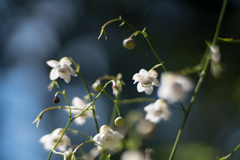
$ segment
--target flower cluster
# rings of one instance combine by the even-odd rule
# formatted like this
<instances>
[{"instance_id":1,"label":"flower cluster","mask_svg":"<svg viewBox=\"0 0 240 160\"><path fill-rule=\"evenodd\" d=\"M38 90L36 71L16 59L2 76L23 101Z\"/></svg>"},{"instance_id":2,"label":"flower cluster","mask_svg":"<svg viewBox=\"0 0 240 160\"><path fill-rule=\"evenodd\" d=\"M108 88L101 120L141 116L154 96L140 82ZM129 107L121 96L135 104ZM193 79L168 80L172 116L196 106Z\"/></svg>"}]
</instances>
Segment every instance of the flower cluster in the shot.
<instances>
[{"instance_id":1,"label":"flower cluster","mask_svg":"<svg viewBox=\"0 0 240 160\"><path fill-rule=\"evenodd\" d=\"M146 71L145 69L141 69L140 72L133 75L134 84L138 82L137 87L138 92L143 92L143 91L148 95L152 94L153 90L153 85L159 87L157 93L157 94L160 99L159 99L154 103L147 105L144 109L147 113L145 119L153 123L158 123L161 119L166 120L167 120L170 115L170 112L168 108L168 105L164 100L171 104L182 101L186 96L187 92L191 91L193 87L192 83L187 77L173 73L162 73L161 75L160 84L159 81L155 78L157 78L158 74L155 70Z\"/></svg>"},{"instance_id":2,"label":"flower cluster","mask_svg":"<svg viewBox=\"0 0 240 160\"><path fill-rule=\"evenodd\" d=\"M180 130L182 130L185 123L195 97L206 71L207 67L211 62L211 72L217 78L221 73L220 59L221 59L219 46L215 45L209 45L209 55L205 54L201 63L195 67L177 72L170 72L165 69L164 64L157 55L151 45L144 27L142 31L133 29L132 26L120 17L118 19L114 19L103 25L99 38L104 34L105 36L106 26L111 23L117 21L122 21L122 25L127 24L135 31L131 35L123 41L123 47L130 50L136 48L134 37L140 34L146 39L149 44L151 49L160 63L148 70L141 68L138 73L133 74L132 79L137 86L137 91L149 97L144 97L122 100L121 94L123 90L124 81L120 72L117 76L105 75L96 79L92 86L92 88L97 94L91 92L88 86L80 72L80 67L71 58L63 57L60 61L52 60L47 61L47 65L52 67L49 76L51 83L49 88L52 89L54 85L58 86L57 79L61 78L68 84L71 80L71 76L79 76L87 89L88 95L82 99L78 97L74 97L70 106L65 91L56 93L53 101L56 105L61 101L57 94L62 94L65 98L68 105L50 107L41 112L34 122L38 125L45 112L52 109L63 109L69 113L69 119L65 129L59 128L48 134L40 138L40 141L43 145L44 149L51 150L50 157L52 153L63 155L64 159L82 159L95 160L99 155L99 159L109 160L112 155L122 150L123 154L119 156L121 160L151 160L152 149L147 148L144 153L140 150L144 138L150 137L155 130L159 122L168 120L172 114L170 107L174 109L179 109L184 112L184 118ZM98 120L95 111L95 103L103 93L113 102L114 107L109 125L102 125L99 129ZM83 127L89 117L93 117L96 129L96 135L89 135L77 130L68 128L72 122ZM121 116L120 105L128 103L142 102L144 101L151 102L138 112L136 111L128 112L125 117ZM187 99L187 94L192 91L194 87L193 83L186 75L190 73L199 73L199 80L191 101L191 102L186 110L183 104L181 103ZM71 146L71 142L65 132L70 131L80 134L88 139L84 142ZM77 157L77 152L85 143L94 143L93 147L88 152L81 155L81 157ZM164 71L159 75L156 69L160 65ZM109 94L106 88L110 83L112 86L112 92ZM172 157L175 153L176 147L173 147ZM173 146L177 146L179 140L178 138ZM75 67L75 70L71 67L72 63ZM182 136L180 131L178 137ZM154 96L154 87L156 91ZM104 84L105 80L109 81ZM174 107L178 105L181 107Z\"/></svg>"}]
</instances>

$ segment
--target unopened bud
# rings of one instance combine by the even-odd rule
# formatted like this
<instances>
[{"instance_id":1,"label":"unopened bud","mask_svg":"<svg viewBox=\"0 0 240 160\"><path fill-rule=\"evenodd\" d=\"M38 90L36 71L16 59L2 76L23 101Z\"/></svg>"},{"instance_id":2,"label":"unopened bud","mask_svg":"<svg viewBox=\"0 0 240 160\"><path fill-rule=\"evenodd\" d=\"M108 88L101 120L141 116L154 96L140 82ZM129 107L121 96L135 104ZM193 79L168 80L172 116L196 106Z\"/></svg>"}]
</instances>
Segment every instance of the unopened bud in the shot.
<instances>
[{"instance_id":1,"label":"unopened bud","mask_svg":"<svg viewBox=\"0 0 240 160\"><path fill-rule=\"evenodd\" d=\"M56 104L60 102L60 98L56 96L55 96L53 100L54 103Z\"/></svg>"},{"instance_id":2,"label":"unopened bud","mask_svg":"<svg viewBox=\"0 0 240 160\"><path fill-rule=\"evenodd\" d=\"M135 41L131 38L127 38L123 40L123 44L124 48L129 49L129 50L134 49L136 45Z\"/></svg>"},{"instance_id":3,"label":"unopened bud","mask_svg":"<svg viewBox=\"0 0 240 160\"><path fill-rule=\"evenodd\" d=\"M114 123L117 127L121 127L124 126L125 122L125 120L121 117L117 117L114 122Z\"/></svg>"},{"instance_id":4,"label":"unopened bud","mask_svg":"<svg viewBox=\"0 0 240 160\"><path fill-rule=\"evenodd\" d=\"M93 83L92 88L94 91L99 92L101 91L102 87L102 86L99 80L98 81L97 79L95 83Z\"/></svg>"}]
</instances>

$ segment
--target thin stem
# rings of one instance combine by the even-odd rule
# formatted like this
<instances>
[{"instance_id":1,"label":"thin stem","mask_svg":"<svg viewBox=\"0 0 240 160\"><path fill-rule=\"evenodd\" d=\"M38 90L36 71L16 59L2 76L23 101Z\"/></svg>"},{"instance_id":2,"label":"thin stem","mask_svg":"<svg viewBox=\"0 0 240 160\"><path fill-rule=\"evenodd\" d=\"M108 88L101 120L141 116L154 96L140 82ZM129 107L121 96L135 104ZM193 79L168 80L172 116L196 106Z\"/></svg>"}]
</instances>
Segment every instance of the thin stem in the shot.
<instances>
[{"instance_id":1,"label":"thin stem","mask_svg":"<svg viewBox=\"0 0 240 160\"><path fill-rule=\"evenodd\" d=\"M67 124L61 136L60 137L51 151L49 155L48 160L50 160L50 159L52 155L54 149L55 151L55 149L59 143L66 132L68 128L71 123L71 110L70 110L68 123ZM70 109L71 109L71 107L67 98L65 94L65 92L58 92L62 94L63 94L68 104Z\"/></svg>"},{"instance_id":2,"label":"thin stem","mask_svg":"<svg viewBox=\"0 0 240 160\"><path fill-rule=\"evenodd\" d=\"M226 160L235 152L240 148L240 143L233 151L226 156L219 159L220 160Z\"/></svg>"},{"instance_id":3,"label":"thin stem","mask_svg":"<svg viewBox=\"0 0 240 160\"><path fill-rule=\"evenodd\" d=\"M121 18L111 20L105 23L102 27L101 32L98 38L99 39L104 32L105 35L105 31L108 24L109 25L111 23L118 21L122 21L124 25L125 22L133 31L135 31L130 37L136 36L139 33L141 33L147 41L152 51L158 60L162 65L165 72L167 72L163 64L163 63L157 54L152 46L152 44L151 44L147 35L145 31L145 27L143 31L138 31L131 25L125 20L120 17Z\"/></svg>"},{"instance_id":4,"label":"thin stem","mask_svg":"<svg viewBox=\"0 0 240 160\"><path fill-rule=\"evenodd\" d=\"M147 33L146 35L145 28L143 31L139 31L139 30L134 32L129 38L130 38L139 34L139 33L142 34L147 41L149 45L149 46L156 57L162 66L165 72L167 72L164 65L163 64L163 63L157 54L152 46L152 45L149 39Z\"/></svg>"},{"instance_id":5,"label":"thin stem","mask_svg":"<svg viewBox=\"0 0 240 160\"><path fill-rule=\"evenodd\" d=\"M66 96L65 91L61 92L57 92L61 94L65 97L65 98L69 107L68 110L69 108L69 119L71 119L72 115L72 109L69 102L67 97Z\"/></svg>"},{"instance_id":6,"label":"thin stem","mask_svg":"<svg viewBox=\"0 0 240 160\"><path fill-rule=\"evenodd\" d=\"M127 99L123 100L118 100L119 104L128 104L133 103L148 102L153 102L157 100L153 98L140 97L142 98Z\"/></svg>"},{"instance_id":7,"label":"thin stem","mask_svg":"<svg viewBox=\"0 0 240 160\"><path fill-rule=\"evenodd\" d=\"M120 117L120 113L118 109L119 104L118 101L120 98L119 94L116 98L117 98L117 99L116 103L114 103L116 107L113 108L111 117L109 125L112 129L114 126L114 119L116 118L117 114L117 112Z\"/></svg>"},{"instance_id":8,"label":"thin stem","mask_svg":"<svg viewBox=\"0 0 240 160\"><path fill-rule=\"evenodd\" d=\"M179 143L183 130L187 120L189 114L191 110L193 104L195 100L197 94L205 76L210 62L210 56L211 52L209 52L209 54L207 58L207 60L200 75L200 77L197 84L193 95L189 105L184 115L184 117L180 128L175 142L170 156L169 159L169 160L173 160L177 149L177 147ZM218 37L219 34L222 21L226 7L227 3L227 0L224 0L221 11L217 25L215 33L212 44L213 46L216 45Z\"/></svg>"},{"instance_id":9,"label":"thin stem","mask_svg":"<svg viewBox=\"0 0 240 160\"><path fill-rule=\"evenodd\" d=\"M77 72L78 76L79 75L83 82L86 88L90 98L91 103L93 101L92 98L92 96L87 84L86 83L86 82L80 72ZM99 128L98 123L96 117L95 110L93 106L92 108L93 116L96 128L98 134L99 132Z\"/></svg>"},{"instance_id":10,"label":"thin stem","mask_svg":"<svg viewBox=\"0 0 240 160\"><path fill-rule=\"evenodd\" d=\"M167 72L164 65L163 64L163 63L160 58L159 58L157 54L153 48L149 40L147 34L145 37L152 51L158 60L162 65L164 72Z\"/></svg>"},{"instance_id":11,"label":"thin stem","mask_svg":"<svg viewBox=\"0 0 240 160\"><path fill-rule=\"evenodd\" d=\"M72 118L71 122L72 121L79 117L80 116L91 107L100 96L107 86L108 85L111 83L112 83L112 81L108 81L104 86L102 89L95 98L89 105L89 106L85 108L82 112L73 118Z\"/></svg>"},{"instance_id":12,"label":"thin stem","mask_svg":"<svg viewBox=\"0 0 240 160\"><path fill-rule=\"evenodd\" d=\"M75 134L79 134L87 138L91 138L92 137L80 131L73 129L69 128L66 130Z\"/></svg>"},{"instance_id":13,"label":"thin stem","mask_svg":"<svg viewBox=\"0 0 240 160\"><path fill-rule=\"evenodd\" d=\"M69 127L70 123L71 123L71 119L70 118L62 134L56 143L49 155L48 160L50 160L50 159L52 155L54 149L55 151L55 149L59 143L66 132L68 127Z\"/></svg>"},{"instance_id":14,"label":"thin stem","mask_svg":"<svg viewBox=\"0 0 240 160\"><path fill-rule=\"evenodd\" d=\"M120 113L117 102L119 101L115 101L105 90L104 92L113 102L115 106L117 112L120 117ZM119 96L118 95L118 97L119 97Z\"/></svg>"},{"instance_id":15,"label":"thin stem","mask_svg":"<svg viewBox=\"0 0 240 160\"><path fill-rule=\"evenodd\" d=\"M136 31L137 30L124 19L120 18L116 18L118 19L114 19L107 22L102 26L102 29L106 29L107 25L109 25L109 24L114 22L121 21L129 26L132 30Z\"/></svg>"}]
</instances>

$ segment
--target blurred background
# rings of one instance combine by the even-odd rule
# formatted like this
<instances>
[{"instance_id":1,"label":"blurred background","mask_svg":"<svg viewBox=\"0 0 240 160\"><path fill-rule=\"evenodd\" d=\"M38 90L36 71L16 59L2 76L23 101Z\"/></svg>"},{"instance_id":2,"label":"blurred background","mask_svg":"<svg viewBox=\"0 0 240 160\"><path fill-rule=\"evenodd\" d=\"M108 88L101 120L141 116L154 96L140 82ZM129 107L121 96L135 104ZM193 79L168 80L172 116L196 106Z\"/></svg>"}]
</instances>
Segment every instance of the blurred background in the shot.
<instances>
[{"instance_id":1,"label":"blurred background","mask_svg":"<svg viewBox=\"0 0 240 160\"><path fill-rule=\"evenodd\" d=\"M133 33L131 29L125 25L120 28L118 22L109 25L106 30L107 40L102 37L98 40L101 27L107 21L121 16L137 29L141 30L146 26L146 31L153 46L159 56L164 62L165 67L170 71L177 71L198 64L202 57L206 47L205 41L212 41L223 0L133 0L129 1L125 0L42 0L0 0L0 7L0 89L0 99L1 103L0 114L0 159L14 160L18 159L31 160L40 160L47 159L50 151L44 151L43 146L38 141L43 135L51 133L55 128L64 128L68 119L68 113L61 110L52 110L44 114L38 129L32 122L43 109L56 105L52 102L55 92L65 90L70 101L75 96L83 98L87 93L80 78L72 78L71 83L67 84L62 80L59 81L60 89L54 88L50 93L47 88L50 82L49 77L50 67L45 64L49 59L60 60L63 56L71 57L80 65L82 74L89 86L100 76L107 74L112 75L123 74L123 79L126 84L123 88L122 99L127 99L139 97L146 97L157 98L155 86L152 96L148 96L144 93L138 93L135 85L133 85L132 76L142 68L149 70L158 62L144 38L140 35L135 38L136 48L132 50L126 50L122 45L122 41ZM216 79L208 72L192 109L176 155L176 160L210 160L215 159L217 155L224 156L233 150L240 142L240 68L239 57L240 43L224 43L219 43L221 49L223 70L222 76ZM171 108L172 116L168 121L163 121L157 125L151 138L146 138L139 149L143 150L148 147L155 149L152 157L157 160L168 158L182 120L182 112ZM240 39L240 0L229 0L221 31L220 37ZM96 103L99 125L108 124L113 106L112 102L105 96L101 96ZM71 124L70 128L78 129L87 134L94 136L96 132L93 119L89 119L85 125L81 126ZM123 105L119 107L125 117L128 110L137 109L142 110L149 102L139 104ZM73 144L79 144L83 142L84 138L69 133ZM229 159L234 160L240 160L240 149ZM197 74L188 75L196 84L198 78ZM59 105L68 105L60 95L61 101ZM62 159L62 157L53 155L52 159ZM183 104L187 106L189 102L190 96ZM164 70L157 68L159 75Z\"/></svg>"}]
</instances>

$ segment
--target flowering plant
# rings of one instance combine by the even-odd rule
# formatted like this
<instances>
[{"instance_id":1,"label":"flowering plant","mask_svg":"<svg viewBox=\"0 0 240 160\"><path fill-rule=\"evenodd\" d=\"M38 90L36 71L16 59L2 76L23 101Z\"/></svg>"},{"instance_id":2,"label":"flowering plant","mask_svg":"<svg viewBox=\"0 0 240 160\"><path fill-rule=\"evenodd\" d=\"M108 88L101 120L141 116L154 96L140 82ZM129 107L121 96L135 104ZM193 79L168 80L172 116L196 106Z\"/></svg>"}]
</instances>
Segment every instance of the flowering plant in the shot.
<instances>
[{"instance_id":1,"label":"flowering plant","mask_svg":"<svg viewBox=\"0 0 240 160\"><path fill-rule=\"evenodd\" d=\"M69 159L73 160L78 159L88 159L92 160L97 158L107 160L114 156L115 154L122 153L121 160L133 159L152 160L151 155L155 152L151 149L147 148L144 153L139 150L144 137L149 136L161 120L168 120L172 114L172 109L180 109L184 114L180 128L170 154L169 160L173 160L187 120L198 92L202 84L210 65L210 70L215 77L221 76L220 57L220 50L217 42L222 20L226 6L227 0L225 0L223 4L220 16L212 43L207 45L207 51L204 55L200 64L195 67L185 69L179 72L167 71L163 62L158 56L151 43L146 32L146 27L142 30L137 30L124 19L120 17L109 21L103 25L98 40L104 34L107 40L106 27L110 24L116 22L122 22L120 26L125 25L129 26L134 32L127 38L123 40L123 46L127 49L133 50L136 46L134 38L138 35L142 35L146 40L149 46L156 57L158 64L154 64L150 71L139 67L140 71L132 76L133 84L137 84L137 92L143 92L148 96L153 94L156 86L156 92L157 98L140 97L132 99L122 100L120 94L124 91L123 86L125 84L120 73L115 76L109 75L105 75L96 79L91 88L98 94L95 97L88 86L80 71L80 65L75 62L72 58L64 57L59 62L55 60L46 61L52 69L50 72L50 80L52 80L49 86L50 91L56 84L59 88L57 81L59 77L67 83L71 82L71 76L80 77L85 86L87 91L87 95L83 100L78 97L74 97L71 106L64 90L56 92L54 99L54 104L60 101L59 94L63 95L68 105L50 107L41 112L35 120L38 126L43 116L47 111L59 108L66 110L69 114L68 122L65 128L59 128L55 130L50 134L43 136L40 140L46 150L51 150L48 159L50 160L53 153L62 155L64 160ZM93 135L86 135L80 131L74 131L86 136L89 139L79 144L73 145L66 133L69 129L69 125L73 122L79 125L84 125L90 116L94 119L97 134ZM99 127L98 117L95 112L96 109L95 102L104 94L109 97L113 103L114 107L111 120L109 125L103 125ZM140 113L136 112L127 114L124 119L121 115L121 111L118 106L125 103L136 103L151 102L143 108L144 116ZM94 147L85 154L77 154L81 147L88 143L93 143ZM198 73L198 80L196 86L190 78L190 73ZM187 107L183 105L182 101L187 101L187 97L192 93L192 97ZM111 84L112 93L109 93L106 88ZM230 153L227 157L219 158L221 160L226 159L232 155ZM237 146L234 151L235 152L240 146ZM70 66L73 64L75 69ZM158 73L157 69L161 70Z\"/></svg>"}]
</instances>

